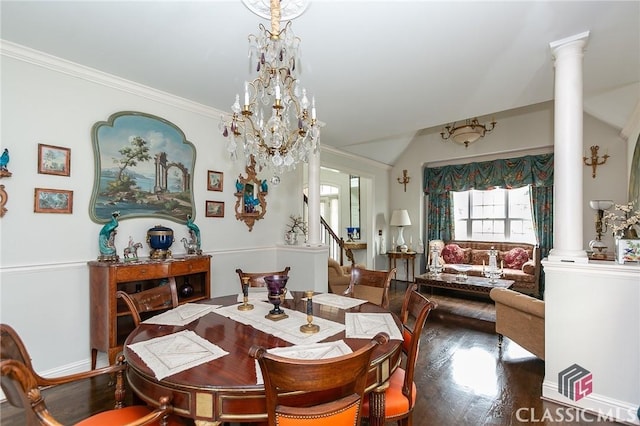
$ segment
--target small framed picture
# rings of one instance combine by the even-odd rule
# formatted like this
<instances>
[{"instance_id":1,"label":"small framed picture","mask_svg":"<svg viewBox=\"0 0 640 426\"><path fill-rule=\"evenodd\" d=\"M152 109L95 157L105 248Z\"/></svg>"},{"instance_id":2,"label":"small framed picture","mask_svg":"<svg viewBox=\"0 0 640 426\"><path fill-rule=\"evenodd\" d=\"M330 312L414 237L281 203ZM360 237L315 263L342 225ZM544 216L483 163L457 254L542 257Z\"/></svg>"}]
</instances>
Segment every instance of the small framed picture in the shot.
<instances>
[{"instance_id":1,"label":"small framed picture","mask_svg":"<svg viewBox=\"0 0 640 426\"><path fill-rule=\"evenodd\" d=\"M224 202L216 201L206 201L205 216L208 217L224 217Z\"/></svg>"},{"instance_id":2,"label":"small framed picture","mask_svg":"<svg viewBox=\"0 0 640 426\"><path fill-rule=\"evenodd\" d=\"M209 170L207 176L207 189L210 191L223 191L223 173L221 172L213 171Z\"/></svg>"},{"instance_id":3,"label":"small framed picture","mask_svg":"<svg viewBox=\"0 0 640 426\"><path fill-rule=\"evenodd\" d=\"M640 262L640 240L636 239L618 239L617 242L618 246L616 263L623 264L626 262Z\"/></svg>"},{"instance_id":4,"label":"small framed picture","mask_svg":"<svg viewBox=\"0 0 640 426\"><path fill-rule=\"evenodd\" d=\"M71 150L67 148L43 144L38 144L38 173L43 174L48 174L64 176L70 176L70 160Z\"/></svg>"},{"instance_id":5,"label":"small framed picture","mask_svg":"<svg viewBox=\"0 0 640 426\"><path fill-rule=\"evenodd\" d=\"M39 213L59 213L68 214L72 213L73 205L73 191L65 190L38 188L35 188L34 201L34 212Z\"/></svg>"}]
</instances>

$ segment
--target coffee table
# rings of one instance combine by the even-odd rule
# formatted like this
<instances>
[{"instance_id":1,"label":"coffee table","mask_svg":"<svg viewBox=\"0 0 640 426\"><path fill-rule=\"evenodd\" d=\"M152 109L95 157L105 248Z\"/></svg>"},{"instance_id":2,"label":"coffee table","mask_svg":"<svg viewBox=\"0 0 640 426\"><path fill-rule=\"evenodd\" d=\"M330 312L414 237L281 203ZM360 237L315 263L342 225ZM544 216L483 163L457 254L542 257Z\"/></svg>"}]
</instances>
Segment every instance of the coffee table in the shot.
<instances>
[{"instance_id":1,"label":"coffee table","mask_svg":"<svg viewBox=\"0 0 640 426\"><path fill-rule=\"evenodd\" d=\"M458 279L456 274L443 273L435 275L436 274L425 273L415 277L415 281L419 288L423 286L435 287L456 290L485 294L488 295L492 288L498 287L501 288L509 288L514 284L515 280L509 280L499 279L494 283L489 282L489 278L473 276L467 276L466 280Z\"/></svg>"}]
</instances>

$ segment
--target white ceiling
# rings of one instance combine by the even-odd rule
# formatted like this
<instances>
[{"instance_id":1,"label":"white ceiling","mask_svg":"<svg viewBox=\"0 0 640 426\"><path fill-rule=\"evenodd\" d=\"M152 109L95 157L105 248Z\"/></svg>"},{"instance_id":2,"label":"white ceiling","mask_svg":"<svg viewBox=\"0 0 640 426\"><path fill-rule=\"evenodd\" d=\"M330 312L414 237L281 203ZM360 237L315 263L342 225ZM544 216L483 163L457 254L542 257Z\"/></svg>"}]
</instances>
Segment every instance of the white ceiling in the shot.
<instances>
[{"instance_id":1,"label":"white ceiling","mask_svg":"<svg viewBox=\"0 0 640 426\"><path fill-rule=\"evenodd\" d=\"M316 98L319 119L324 122L322 143L391 165L418 131L477 116L484 122L499 112L552 100L554 72L549 43L587 31L591 31L584 59L585 110L621 129L626 123L640 97L640 1L468 1L323 1L313 1L303 15L293 21L293 30L302 40L302 83ZM240 1L1 1L1 38L222 110L227 111L249 75L247 35L257 33L259 23L270 24L249 11Z\"/></svg>"}]
</instances>

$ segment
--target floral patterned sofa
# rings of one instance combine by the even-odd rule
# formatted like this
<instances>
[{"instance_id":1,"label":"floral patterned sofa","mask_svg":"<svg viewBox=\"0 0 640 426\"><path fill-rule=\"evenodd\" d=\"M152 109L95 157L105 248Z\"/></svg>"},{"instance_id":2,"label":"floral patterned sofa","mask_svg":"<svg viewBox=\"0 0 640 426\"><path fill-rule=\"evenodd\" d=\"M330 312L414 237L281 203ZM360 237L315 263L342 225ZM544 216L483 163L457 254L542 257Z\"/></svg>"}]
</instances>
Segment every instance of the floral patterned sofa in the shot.
<instances>
[{"instance_id":1,"label":"floral patterned sofa","mask_svg":"<svg viewBox=\"0 0 640 426\"><path fill-rule=\"evenodd\" d=\"M444 272L456 274L458 272L450 266L454 264L472 264L472 268L467 275L482 276L483 261L488 268L489 260L489 252L492 247L498 251L497 266L503 265L504 276L502 278L516 281L510 289L539 297L540 257L538 247L532 244L522 243L499 242L463 241L449 241L444 243L440 258L444 265Z\"/></svg>"}]
</instances>

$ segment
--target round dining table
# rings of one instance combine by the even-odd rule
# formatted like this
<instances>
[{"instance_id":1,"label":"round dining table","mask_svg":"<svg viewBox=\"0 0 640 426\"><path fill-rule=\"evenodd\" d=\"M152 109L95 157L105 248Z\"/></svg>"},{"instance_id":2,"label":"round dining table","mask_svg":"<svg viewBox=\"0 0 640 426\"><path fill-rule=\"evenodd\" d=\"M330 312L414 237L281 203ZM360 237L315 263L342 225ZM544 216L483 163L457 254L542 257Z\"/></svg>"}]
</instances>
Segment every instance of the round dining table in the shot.
<instances>
[{"instance_id":1,"label":"round dining table","mask_svg":"<svg viewBox=\"0 0 640 426\"><path fill-rule=\"evenodd\" d=\"M142 323L130 333L124 344L124 355L128 363L127 376L129 386L138 397L150 405L156 405L161 396L170 396L175 415L193 419L198 426L218 425L224 422L263 422L267 420L264 386L258 381L255 360L248 355L252 345L260 345L266 348L293 346L289 342L219 314L211 312L183 326L162 325ZM179 332L188 329L226 351L226 355L158 380L153 372L129 345ZM374 425L384 425L384 390L390 376L401 362L402 340L390 340L386 344L378 346L372 355L367 384L370 400L369 424ZM365 313L390 313L379 306L367 302L349 309L344 309L313 303L313 316L344 324L346 312ZM281 306L284 310L295 310L307 313L305 292L291 291L292 298L286 299ZM346 338L344 330L327 338L323 342L342 340L354 351L365 345L370 339ZM199 303L227 306L238 305L238 295L213 298ZM396 314L391 315L401 331L401 323Z\"/></svg>"}]
</instances>

